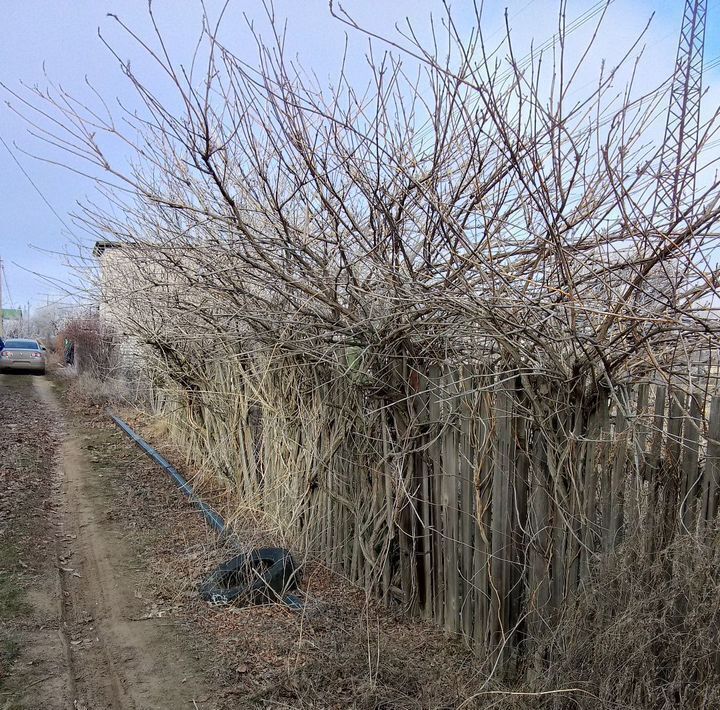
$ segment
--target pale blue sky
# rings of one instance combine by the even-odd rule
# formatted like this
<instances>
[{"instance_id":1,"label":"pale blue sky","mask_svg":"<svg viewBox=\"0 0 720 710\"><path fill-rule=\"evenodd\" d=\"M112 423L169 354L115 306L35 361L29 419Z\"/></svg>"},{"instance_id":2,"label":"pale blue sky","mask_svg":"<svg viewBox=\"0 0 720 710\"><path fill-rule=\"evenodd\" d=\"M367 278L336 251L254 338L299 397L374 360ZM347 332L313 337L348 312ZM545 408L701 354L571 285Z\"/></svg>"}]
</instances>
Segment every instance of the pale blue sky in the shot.
<instances>
[{"instance_id":1,"label":"pale blue sky","mask_svg":"<svg viewBox=\"0 0 720 710\"><path fill-rule=\"evenodd\" d=\"M98 28L141 75L153 76L142 55L117 30L108 12L115 13L141 34L147 34L146 0L33 0L26 2L2 0L3 26L0 48L0 81L17 90L21 82L44 85L44 74L78 96L89 96L85 76L110 100L117 96L132 101L132 96L115 62L97 36ZM10 146L38 191L0 143L0 257L4 259L13 305L40 305L59 291L46 278L64 281L68 278L61 254L75 248L62 222L70 224L68 214L92 189L88 181L67 171L34 160L16 151L13 144L33 152L42 151L21 122L4 104L10 97L4 93L0 112L0 137ZM669 73L674 60L683 0L614 0L596 58L616 58L643 26L654 9L657 13L647 40L646 61L639 80L650 86ZM346 28L331 17L326 0L275 0L276 14L287 17L292 46L302 64L322 77L330 75L338 63L344 47ZM487 32L501 38L503 9L507 6L518 47L526 51L532 38L538 43L550 38L555 30L558 0L486 0ZM409 17L418 28L426 27L430 12L441 12L440 0L347 0L342 4L367 25L381 33L391 33L393 24ZM191 55L198 34L199 4L198 0L154 0L155 12L175 59L181 62ZM225 23L223 40L237 53L252 62L254 49L242 20L242 12L262 23L264 14L260 0L231 0L232 11ZM706 62L720 56L720 0L709 0ZM720 66L706 76L706 83L713 87L709 102L719 102ZM595 0L569 0L570 17L576 17L595 4ZM350 39L356 61L361 58L367 40L351 32ZM460 17L468 17L469 0L452 2ZM212 13L222 4L219 0L206 0ZM364 71L358 60L357 76ZM41 273L46 279L38 277L27 271Z\"/></svg>"}]
</instances>

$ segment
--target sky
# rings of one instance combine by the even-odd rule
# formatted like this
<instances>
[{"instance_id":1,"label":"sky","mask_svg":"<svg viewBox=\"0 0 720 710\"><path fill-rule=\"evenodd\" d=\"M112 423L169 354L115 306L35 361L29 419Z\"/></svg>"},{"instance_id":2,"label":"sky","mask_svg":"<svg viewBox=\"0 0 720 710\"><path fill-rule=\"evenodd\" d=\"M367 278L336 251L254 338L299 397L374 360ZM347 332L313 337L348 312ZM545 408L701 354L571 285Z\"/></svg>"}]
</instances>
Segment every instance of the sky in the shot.
<instances>
[{"instance_id":1,"label":"sky","mask_svg":"<svg viewBox=\"0 0 720 710\"><path fill-rule=\"evenodd\" d=\"M79 242L87 242L70 217L80 201L93 194L90 180L33 156L48 157L47 148L29 133L27 124L12 109L18 102L8 91L23 93L22 84L44 86L51 80L82 100L95 101L89 82L110 104L116 98L131 105L135 98L111 53L98 33L149 82L160 81L149 61L120 29L109 13L115 14L142 37L150 37L147 0L34 0L24 3L2 0L3 25L0 59L0 96L0 253L7 281L3 288L4 305L34 309L47 303L73 300L68 294L82 289L65 255L77 253ZM613 0L596 48L585 71L590 83L602 58L617 59L656 12L646 38L644 60L638 73L637 86L651 88L673 68L684 0ZM322 79L331 78L342 57L347 35L353 67L352 76L362 81L367 39L331 17L327 0L275 0L276 16L287 19L289 45L298 62ZM501 39L506 6L518 54L550 38L556 32L558 0L486 0L485 37ZM443 13L441 0L346 0L341 4L365 26L381 34L392 34L394 25L409 18L421 34L427 38L430 14ZM153 10L174 60L186 64L194 51L200 27L200 0L153 0ZM256 52L245 21L250 20L267 32L262 0L231 0L220 38L237 54L253 64ZM720 0L709 0L705 59L708 64L720 55ZM705 102L715 108L720 101L720 65L707 72L703 82L711 88ZM568 22L595 6L596 0L568 0ZM470 25L471 0L456 0L451 4L460 22ZM210 15L217 14L224 1L205 0ZM586 28L575 33L578 48Z\"/></svg>"}]
</instances>

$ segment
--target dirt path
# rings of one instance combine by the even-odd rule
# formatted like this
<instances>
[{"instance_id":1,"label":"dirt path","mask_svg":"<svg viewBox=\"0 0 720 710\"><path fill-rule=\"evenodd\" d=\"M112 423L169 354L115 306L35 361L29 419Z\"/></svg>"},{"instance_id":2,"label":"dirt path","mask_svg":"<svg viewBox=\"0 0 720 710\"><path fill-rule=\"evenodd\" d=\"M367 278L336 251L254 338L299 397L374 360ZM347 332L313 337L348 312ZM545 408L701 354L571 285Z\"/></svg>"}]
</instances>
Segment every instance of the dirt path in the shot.
<instances>
[{"instance_id":1,"label":"dirt path","mask_svg":"<svg viewBox=\"0 0 720 710\"><path fill-rule=\"evenodd\" d=\"M307 604L299 614L281 605L218 608L203 603L196 590L204 574L236 551L224 548L172 482L110 423L100 402L88 397L69 380L0 375L0 710L48 710L161 709L234 710L270 707L339 710L346 708L390 708L406 710L468 706L464 701L486 688L487 679L474 656L433 624L407 617L374 601L317 562L306 561L301 592ZM172 461L182 461L184 456L157 432L154 421L139 417L132 425ZM240 535L253 547L276 543L250 519ZM209 500L222 510L223 498L209 490ZM191 480L196 471L190 466L183 471Z\"/></svg>"},{"instance_id":2,"label":"dirt path","mask_svg":"<svg viewBox=\"0 0 720 710\"><path fill-rule=\"evenodd\" d=\"M1 395L10 385L18 401L40 401L48 418L56 423L58 448L53 481L47 498L58 496L47 521L46 556L53 559L56 570L40 572L30 594L31 618L20 625L21 654L8 685L16 703L7 707L54 709L71 708L86 710L172 708L211 708L213 694L175 628L160 618L149 617L138 591L143 570L137 569L136 560L117 520L123 514L100 470L95 470L84 449L82 437L64 419L50 380L26 376L9 383L5 375L0 380ZM22 426L24 407L18 407L18 426Z\"/></svg>"}]
</instances>

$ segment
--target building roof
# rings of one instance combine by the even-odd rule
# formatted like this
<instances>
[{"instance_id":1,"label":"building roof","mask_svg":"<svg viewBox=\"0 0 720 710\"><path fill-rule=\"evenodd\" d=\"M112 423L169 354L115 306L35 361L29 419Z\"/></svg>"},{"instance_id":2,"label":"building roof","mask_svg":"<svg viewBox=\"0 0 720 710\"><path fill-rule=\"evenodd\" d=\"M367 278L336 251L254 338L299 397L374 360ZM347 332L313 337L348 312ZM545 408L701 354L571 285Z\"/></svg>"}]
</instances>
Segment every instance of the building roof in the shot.
<instances>
[{"instance_id":1,"label":"building roof","mask_svg":"<svg viewBox=\"0 0 720 710\"><path fill-rule=\"evenodd\" d=\"M121 247L123 245L121 243L108 241L96 241L93 250L93 256L98 257L98 258L102 256L106 249L117 248Z\"/></svg>"}]
</instances>

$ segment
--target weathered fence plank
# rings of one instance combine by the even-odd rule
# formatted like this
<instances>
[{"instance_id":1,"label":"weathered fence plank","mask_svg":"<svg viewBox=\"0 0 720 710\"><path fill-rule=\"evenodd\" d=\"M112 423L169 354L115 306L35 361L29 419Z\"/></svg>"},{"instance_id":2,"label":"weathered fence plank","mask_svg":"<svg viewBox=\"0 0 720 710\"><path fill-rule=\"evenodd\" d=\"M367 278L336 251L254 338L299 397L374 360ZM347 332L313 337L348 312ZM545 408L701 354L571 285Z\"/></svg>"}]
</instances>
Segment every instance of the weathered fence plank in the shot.
<instances>
[{"instance_id":1,"label":"weathered fence plank","mask_svg":"<svg viewBox=\"0 0 720 710\"><path fill-rule=\"evenodd\" d=\"M471 380L467 377L462 384L463 395L459 407L460 424L459 428L460 440L460 538L461 548L460 555L461 603L460 610L463 636L468 640L472 639L474 604L473 573L473 552L475 525L474 509L475 505L474 477L475 467L475 456L472 437L474 395Z\"/></svg>"},{"instance_id":2,"label":"weathered fence plank","mask_svg":"<svg viewBox=\"0 0 720 710\"><path fill-rule=\"evenodd\" d=\"M511 386L506 380L498 385L495 404L495 450L493 470L491 524L491 578L490 637L491 651L506 651L505 640L510 628L510 608L508 596L510 592L511 576L511 525L512 503L511 484L513 472L513 433L512 429L513 401Z\"/></svg>"},{"instance_id":3,"label":"weathered fence plank","mask_svg":"<svg viewBox=\"0 0 720 710\"><path fill-rule=\"evenodd\" d=\"M456 419L458 414L457 397L457 372L445 373L443 380L443 391L444 397L443 408L447 425L444 433L442 451L442 492L443 532L445 536L444 574L446 582L445 628L455 634L461 631L461 621L459 611L461 602L460 583L458 568L459 529L458 510L458 484L460 476L458 432Z\"/></svg>"},{"instance_id":4,"label":"weathered fence plank","mask_svg":"<svg viewBox=\"0 0 720 710\"><path fill-rule=\"evenodd\" d=\"M718 511L718 500L720 492L720 394L712 397L707 437L707 450L703 476L703 516L706 523L714 520Z\"/></svg>"},{"instance_id":5,"label":"weathered fence plank","mask_svg":"<svg viewBox=\"0 0 720 710\"><path fill-rule=\"evenodd\" d=\"M698 507L696 503L700 491L698 486L701 475L698 468L700 431L702 427L701 404L702 392L696 391L689 395L689 406L683 426L684 435L682 448L681 465L681 493L682 521L685 528L693 529L697 520Z\"/></svg>"},{"instance_id":6,"label":"weathered fence plank","mask_svg":"<svg viewBox=\"0 0 720 710\"><path fill-rule=\"evenodd\" d=\"M271 518L278 518L277 534L322 558L327 565L381 596L388 603L402 602L409 610L437 622L501 664L519 649L529 650L565 601L592 578L593 562L631 534L644 533L650 553L659 550L685 528L702 535L705 523L716 518L720 501L720 394L705 402L709 378L696 377L688 394L688 381L616 383L550 412L540 426L525 389L517 390L517 375L466 365L431 365L422 373L405 362L392 368L402 386L392 394L363 399L350 382L331 387L315 382L303 407L323 416L286 416L271 408L251 418L249 399L228 406L227 421L209 421L210 413L194 408L187 436L208 446L224 437L231 439L232 452L209 452L214 466L227 467L234 456L248 459L235 473L242 490ZM295 477L288 480L286 461L292 460Z\"/></svg>"}]
</instances>

